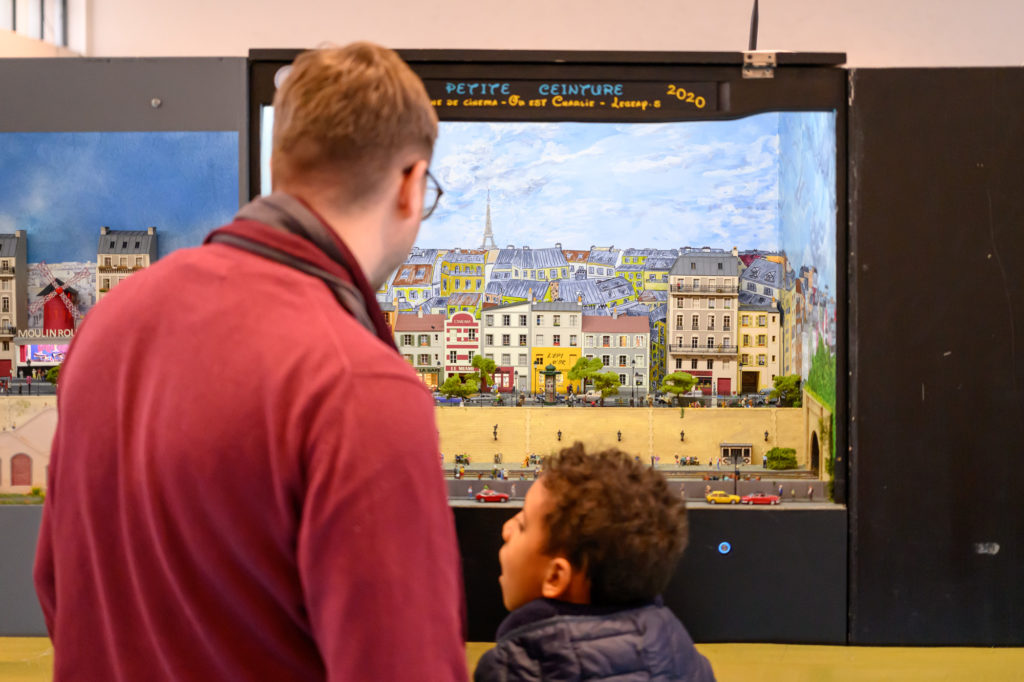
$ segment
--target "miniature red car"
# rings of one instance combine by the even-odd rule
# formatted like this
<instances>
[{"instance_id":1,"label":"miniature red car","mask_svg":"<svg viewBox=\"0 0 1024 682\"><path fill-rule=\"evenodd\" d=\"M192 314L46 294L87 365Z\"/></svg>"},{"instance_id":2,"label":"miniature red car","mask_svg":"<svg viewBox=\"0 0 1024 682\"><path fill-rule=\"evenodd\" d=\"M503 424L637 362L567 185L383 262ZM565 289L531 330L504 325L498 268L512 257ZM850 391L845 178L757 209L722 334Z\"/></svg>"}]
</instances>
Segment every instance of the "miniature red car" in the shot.
<instances>
[{"instance_id":1,"label":"miniature red car","mask_svg":"<svg viewBox=\"0 0 1024 682\"><path fill-rule=\"evenodd\" d=\"M509 495L505 493L490 489L485 489L475 495L475 499L479 502L507 502L509 499Z\"/></svg>"},{"instance_id":2,"label":"miniature red car","mask_svg":"<svg viewBox=\"0 0 1024 682\"><path fill-rule=\"evenodd\" d=\"M780 498L778 495L768 494L758 492L741 497L741 503L746 504L779 504Z\"/></svg>"}]
</instances>

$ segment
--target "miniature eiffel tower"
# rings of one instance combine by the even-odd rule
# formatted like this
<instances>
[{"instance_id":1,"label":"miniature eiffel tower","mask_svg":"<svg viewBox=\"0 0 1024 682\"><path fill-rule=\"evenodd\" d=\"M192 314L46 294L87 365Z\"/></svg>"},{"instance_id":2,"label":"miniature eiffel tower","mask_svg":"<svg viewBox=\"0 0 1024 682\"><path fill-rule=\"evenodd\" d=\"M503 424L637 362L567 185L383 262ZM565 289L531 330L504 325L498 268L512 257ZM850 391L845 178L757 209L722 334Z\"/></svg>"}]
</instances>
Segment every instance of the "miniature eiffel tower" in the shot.
<instances>
[{"instance_id":1,"label":"miniature eiffel tower","mask_svg":"<svg viewBox=\"0 0 1024 682\"><path fill-rule=\"evenodd\" d=\"M482 249L497 249L494 239L492 229L490 206L490 197L488 189L487 198L486 213L485 226L485 230L482 243L480 247Z\"/></svg>"}]
</instances>

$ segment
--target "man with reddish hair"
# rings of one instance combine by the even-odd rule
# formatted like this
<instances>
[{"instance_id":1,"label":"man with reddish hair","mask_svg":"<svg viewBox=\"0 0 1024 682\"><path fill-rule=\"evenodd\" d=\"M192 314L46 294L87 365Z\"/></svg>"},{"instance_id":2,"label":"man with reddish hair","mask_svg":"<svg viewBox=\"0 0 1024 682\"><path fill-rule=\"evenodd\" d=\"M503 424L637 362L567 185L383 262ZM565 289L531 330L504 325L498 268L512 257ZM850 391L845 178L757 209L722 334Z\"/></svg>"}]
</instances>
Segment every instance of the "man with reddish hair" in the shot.
<instances>
[{"instance_id":1,"label":"man with reddish hair","mask_svg":"<svg viewBox=\"0 0 1024 682\"><path fill-rule=\"evenodd\" d=\"M465 680L463 591L452 514L446 503L431 395L398 353L373 293L404 259L441 192L428 171L438 123L423 85L394 52L365 43L301 54L275 97L272 193L245 206L232 223L213 231L202 247L179 251L125 281L104 297L83 322L63 367L59 393L60 417L52 449L47 496L35 568L36 586L55 649L54 680ZM370 394L390 396L384 411Z\"/></svg>"}]
</instances>

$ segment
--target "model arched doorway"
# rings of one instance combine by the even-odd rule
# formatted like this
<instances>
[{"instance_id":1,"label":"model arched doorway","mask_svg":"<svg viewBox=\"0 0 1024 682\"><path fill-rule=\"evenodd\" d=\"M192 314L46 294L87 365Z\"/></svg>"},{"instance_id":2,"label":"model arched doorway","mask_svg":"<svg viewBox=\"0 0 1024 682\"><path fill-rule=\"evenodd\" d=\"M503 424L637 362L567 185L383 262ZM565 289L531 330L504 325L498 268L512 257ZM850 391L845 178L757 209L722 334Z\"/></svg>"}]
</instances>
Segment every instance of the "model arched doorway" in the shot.
<instances>
[{"instance_id":1,"label":"model arched doorway","mask_svg":"<svg viewBox=\"0 0 1024 682\"><path fill-rule=\"evenodd\" d=\"M818 436L816 432L812 432L811 447L811 462L810 462L812 471L817 472L819 468L820 453Z\"/></svg>"},{"instance_id":2,"label":"model arched doorway","mask_svg":"<svg viewBox=\"0 0 1024 682\"><path fill-rule=\"evenodd\" d=\"M30 486L32 483L32 461L30 456L24 453L18 453L11 458L11 486L23 485Z\"/></svg>"}]
</instances>

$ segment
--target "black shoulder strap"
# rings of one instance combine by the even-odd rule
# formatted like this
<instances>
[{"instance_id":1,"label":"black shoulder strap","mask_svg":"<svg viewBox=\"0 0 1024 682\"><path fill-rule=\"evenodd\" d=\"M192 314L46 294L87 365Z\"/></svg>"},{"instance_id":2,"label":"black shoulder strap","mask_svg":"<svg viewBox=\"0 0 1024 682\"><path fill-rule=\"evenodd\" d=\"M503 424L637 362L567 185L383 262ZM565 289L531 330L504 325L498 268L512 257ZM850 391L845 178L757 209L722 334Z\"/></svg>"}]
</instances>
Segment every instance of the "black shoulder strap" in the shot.
<instances>
[{"instance_id":1,"label":"black shoulder strap","mask_svg":"<svg viewBox=\"0 0 1024 682\"><path fill-rule=\"evenodd\" d=\"M324 282L332 292L339 304L373 335L378 335L375 326L367 310L365 299L361 293L354 285L311 263L260 241L229 233L216 233L209 238L209 242L223 243L285 265L317 278ZM275 194L270 197L261 197L247 205L237 214L236 218L252 220L275 227L308 239L345 269L351 269L331 240L322 232L327 228L298 201L286 195Z\"/></svg>"}]
</instances>

